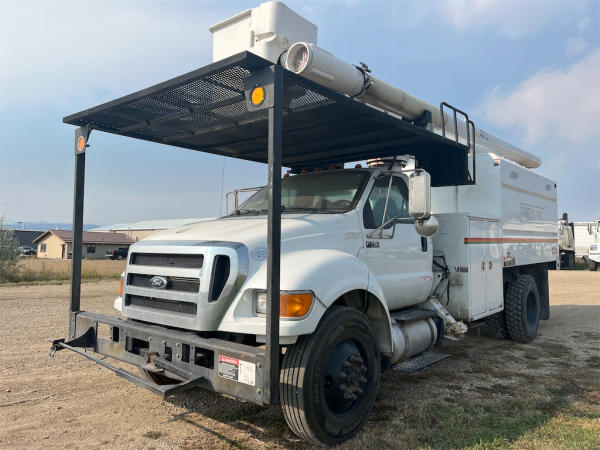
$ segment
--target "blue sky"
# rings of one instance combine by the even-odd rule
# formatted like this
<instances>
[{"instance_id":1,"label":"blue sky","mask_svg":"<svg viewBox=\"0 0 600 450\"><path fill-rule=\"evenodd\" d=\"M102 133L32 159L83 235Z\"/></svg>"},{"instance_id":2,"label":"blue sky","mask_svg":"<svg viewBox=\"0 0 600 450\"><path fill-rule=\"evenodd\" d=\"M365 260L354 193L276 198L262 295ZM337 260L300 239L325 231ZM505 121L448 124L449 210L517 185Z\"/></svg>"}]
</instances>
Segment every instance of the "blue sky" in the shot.
<instances>
[{"instance_id":1,"label":"blue sky","mask_svg":"<svg viewBox=\"0 0 600 450\"><path fill-rule=\"evenodd\" d=\"M285 2L319 27L318 44L348 62L366 61L374 75L436 105L443 100L466 110L480 127L543 158L541 173L557 181L559 189L559 213L566 210L575 220L590 220L600 213L600 2L596 1L368 1L293 1ZM206 65L212 61L212 39L207 27L260 2L224 1L123 1L107 0L49 1L1 0L0 11L0 214L7 221L70 221L72 212L73 127L62 123L62 117ZM88 149L85 223L107 224L150 219L214 216L220 212L222 157L94 132ZM225 161L224 191L266 183L266 166L229 159Z\"/></svg>"}]
</instances>

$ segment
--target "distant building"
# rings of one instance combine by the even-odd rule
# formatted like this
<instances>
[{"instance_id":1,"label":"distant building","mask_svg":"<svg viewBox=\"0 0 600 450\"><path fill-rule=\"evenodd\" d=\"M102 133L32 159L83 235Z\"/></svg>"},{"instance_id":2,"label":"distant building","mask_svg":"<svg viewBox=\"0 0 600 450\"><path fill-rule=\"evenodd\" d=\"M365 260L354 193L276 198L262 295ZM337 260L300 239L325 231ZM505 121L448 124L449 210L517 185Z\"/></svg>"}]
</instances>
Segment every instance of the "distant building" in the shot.
<instances>
[{"instance_id":1,"label":"distant building","mask_svg":"<svg viewBox=\"0 0 600 450\"><path fill-rule=\"evenodd\" d=\"M18 242L18 246L23 246L35 248L38 246L34 242L35 239L44 233L43 231L21 230L13 230L14 235Z\"/></svg>"},{"instance_id":2,"label":"distant building","mask_svg":"<svg viewBox=\"0 0 600 450\"><path fill-rule=\"evenodd\" d=\"M124 234L116 233L88 232L83 232L83 242L82 257L89 259L95 259L104 258L107 251L122 249L126 249L135 241ZM48 230L36 238L33 243L37 245L37 258L71 259L72 251L73 232L66 230Z\"/></svg>"},{"instance_id":3,"label":"distant building","mask_svg":"<svg viewBox=\"0 0 600 450\"><path fill-rule=\"evenodd\" d=\"M189 219L177 219L155 220L148 220L131 223L108 225L88 230L91 232L117 233L124 234L133 240L136 241L143 239L157 232L202 221L211 220L206 218L191 218Z\"/></svg>"}]
</instances>

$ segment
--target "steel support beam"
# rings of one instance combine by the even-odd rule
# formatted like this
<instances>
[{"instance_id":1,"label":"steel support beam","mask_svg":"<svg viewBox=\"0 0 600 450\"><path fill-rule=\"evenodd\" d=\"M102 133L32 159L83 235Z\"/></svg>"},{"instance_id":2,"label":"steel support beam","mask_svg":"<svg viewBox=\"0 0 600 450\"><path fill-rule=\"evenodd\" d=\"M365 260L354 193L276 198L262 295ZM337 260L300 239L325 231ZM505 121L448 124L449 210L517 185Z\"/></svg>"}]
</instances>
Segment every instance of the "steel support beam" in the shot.
<instances>
[{"instance_id":1,"label":"steel support beam","mask_svg":"<svg viewBox=\"0 0 600 450\"><path fill-rule=\"evenodd\" d=\"M281 192L282 136L283 77L281 66L275 65L271 67L273 78L273 104L268 111L268 181L269 189L267 247L267 303L266 326L266 355L265 362L268 375L265 385L265 395L266 403L274 404L278 402L279 368L279 359L280 355L279 344L280 292L280 259L281 237Z\"/></svg>"},{"instance_id":2,"label":"steel support beam","mask_svg":"<svg viewBox=\"0 0 600 450\"><path fill-rule=\"evenodd\" d=\"M74 189L73 214L73 224L72 229L73 233L72 246L71 292L70 307L70 318L69 333L70 339L74 339L76 331L75 326L76 321L73 313L80 311L81 277L82 262L83 232L84 193L85 181L85 162L87 142L92 129L88 127L80 127L75 130L75 166Z\"/></svg>"}]
</instances>

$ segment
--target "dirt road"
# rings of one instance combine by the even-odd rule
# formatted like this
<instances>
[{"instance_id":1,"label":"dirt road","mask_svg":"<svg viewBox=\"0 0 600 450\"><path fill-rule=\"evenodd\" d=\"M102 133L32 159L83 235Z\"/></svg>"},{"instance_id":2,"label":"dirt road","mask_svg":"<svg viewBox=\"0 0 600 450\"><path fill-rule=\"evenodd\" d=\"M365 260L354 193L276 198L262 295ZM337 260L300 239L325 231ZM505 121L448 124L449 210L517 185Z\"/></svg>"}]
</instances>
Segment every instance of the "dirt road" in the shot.
<instances>
[{"instance_id":1,"label":"dirt road","mask_svg":"<svg viewBox=\"0 0 600 450\"><path fill-rule=\"evenodd\" d=\"M475 329L467 340L445 343L441 350L453 356L425 372L411 376L393 372L383 375L380 394L365 431L345 445L350 448L413 447L459 447L476 445L540 447L557 444L589 446L595 442L593 437L580 442L581 436L600 436L600 272L563 271L550 273L551 299L551 319L541 323L539 336L534 343L527 345L489 339ZM48 339L66 337L69 285L0 287L0 448L209 448L306 447L288 430L279 408L262 408L238 402L204 391L194 391L163 400L71 352L60 351L53 360L48 357ZM117 288L117 281L83 284L83 308L113 315L112 304Z\"/></svg>"}]
</instances>

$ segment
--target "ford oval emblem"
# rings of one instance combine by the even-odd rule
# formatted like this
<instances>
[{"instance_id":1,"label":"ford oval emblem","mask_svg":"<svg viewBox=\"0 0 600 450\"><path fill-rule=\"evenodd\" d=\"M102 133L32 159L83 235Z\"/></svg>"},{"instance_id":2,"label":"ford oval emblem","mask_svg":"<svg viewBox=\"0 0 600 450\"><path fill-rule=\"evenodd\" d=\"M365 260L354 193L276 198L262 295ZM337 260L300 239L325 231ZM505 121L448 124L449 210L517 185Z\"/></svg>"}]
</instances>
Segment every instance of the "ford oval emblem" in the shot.
<instances>
[{"instance_id":1,"label":"ford oval emblem","mask_svg":"<svg viewBox=\"0 0 600 450\"><path fill-rule=\"evenodd\" d=\"M152 288L159 289L165 289L167 286L168 282L167 278L160 276L155 276L150 279L150 284Z\"/></svg>"}]
</instances>

